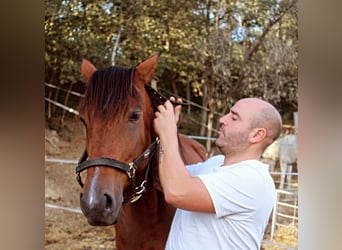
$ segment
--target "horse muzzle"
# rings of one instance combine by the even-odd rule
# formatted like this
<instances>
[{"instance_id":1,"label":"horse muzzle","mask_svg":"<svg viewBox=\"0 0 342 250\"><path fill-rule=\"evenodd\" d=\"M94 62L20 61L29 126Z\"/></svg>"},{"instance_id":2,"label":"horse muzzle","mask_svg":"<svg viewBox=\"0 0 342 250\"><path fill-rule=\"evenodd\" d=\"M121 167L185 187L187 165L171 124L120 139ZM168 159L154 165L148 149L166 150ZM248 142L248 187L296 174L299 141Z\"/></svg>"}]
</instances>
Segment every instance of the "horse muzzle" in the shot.
<instances>
[{"instance_id":1,"label":"horse muzzle","mask_svg":"<svg viewBox=\"0 0 342 250\"><path fill-rule=\"evenodd\" d=\"M115 224L117 222L121 209L123 201L123 197L121 195L117 196L112 196L109 192L97 193L92 192L88 191L89 192L81 192L80 197L80 206L83 213L87 219L89 224L93 226L106 226Z\"/></svg>"},{"instance_id":2,"label":"horse muzzle","mask_svg":"<svg viewBox=\"0 0 342 250\"><path fill-rule=\"evenodd\" d=\"M89 169L88 174L91 178L87 178L86 182L80 195L80 206L81 210L87 219L89 224L93 226L104 226L111 225L115 224L118 219L122 206L124 198L123 197L123 189L125 177L123 173L121 178L114 179L114 181L110 181L114 178L106 170L100 167L96 167Z\"/></svg>"}]
</instances>

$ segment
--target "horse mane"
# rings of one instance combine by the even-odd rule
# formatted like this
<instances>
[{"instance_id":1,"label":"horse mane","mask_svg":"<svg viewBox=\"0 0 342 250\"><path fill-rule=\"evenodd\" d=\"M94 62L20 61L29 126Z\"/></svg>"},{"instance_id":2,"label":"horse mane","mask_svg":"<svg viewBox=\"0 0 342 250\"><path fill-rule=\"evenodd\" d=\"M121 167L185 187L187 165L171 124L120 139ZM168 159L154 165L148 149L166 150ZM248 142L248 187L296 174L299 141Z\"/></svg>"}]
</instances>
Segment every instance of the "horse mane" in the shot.
<instances>
[{"instance_id":1,"label":"horse mane","mask_svg":"<svg viewBox=\"0 0 342 250\"><path fill-rule=\"evenodd\" d=\"M127 111L130 99L129 97L139 98L139 95L133 84L133 76L134 68L129 68L113 66L95 71L89 80L83 100L80 106L80 111L86 110L91 115L106 119L122 115Z\"/></svg>"}]
</instances>

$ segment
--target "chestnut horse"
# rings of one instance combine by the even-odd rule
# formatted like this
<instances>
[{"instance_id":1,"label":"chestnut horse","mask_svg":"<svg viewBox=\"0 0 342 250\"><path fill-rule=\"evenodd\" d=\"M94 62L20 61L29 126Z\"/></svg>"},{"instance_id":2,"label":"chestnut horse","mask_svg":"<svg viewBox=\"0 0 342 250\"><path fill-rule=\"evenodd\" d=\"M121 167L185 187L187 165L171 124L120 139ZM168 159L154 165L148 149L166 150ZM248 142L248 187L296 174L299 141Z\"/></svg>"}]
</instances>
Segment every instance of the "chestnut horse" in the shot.
<instances>
[{"instance_id":1,"label":"chestnut horse","mask_svg":"<svg viewBox=\"0 0 342 250\"><path fill-rule=\"evenodd\" d=\"M80 117L86 128L86 149L76 169L77 178L82 188L80 196L80 207L90 225L99 226L115 225L115 237L117 249L133 250L140 249L164 249L167 237L175 209L166 203L159 183L158 174L159 138L157 138L153 128L154 113L157 106L166 100L149 85L156 67L160 53L141 63L134 68L127 68L114 66L98 70L88 61L84 59L82 63L82 74L88 81L84 97L80 107ZM205 160L207 156L205 149L200 143L193 140L184 135L179 135L180 152L186 164L190 164ZM86 177L83 185L80 173L86 169Z\"/></svg>"}]
</instances>

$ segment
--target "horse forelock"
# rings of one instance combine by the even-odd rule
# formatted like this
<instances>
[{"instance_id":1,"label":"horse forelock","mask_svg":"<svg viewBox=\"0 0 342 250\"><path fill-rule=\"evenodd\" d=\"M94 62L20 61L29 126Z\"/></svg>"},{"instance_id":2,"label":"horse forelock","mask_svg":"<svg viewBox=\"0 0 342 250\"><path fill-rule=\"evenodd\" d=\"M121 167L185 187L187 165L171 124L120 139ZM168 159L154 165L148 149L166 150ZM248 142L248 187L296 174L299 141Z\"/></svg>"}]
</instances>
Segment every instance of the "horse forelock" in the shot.
<instances>
[{"instance_id":1,"label":"horse forelock","mask_svg":"<svg viewBox=\"0 0 342 250\"><path fill-rule=\"evenodd\" d=\"M81 112L86 109L91 115L106 119L123 115L127 111L131 97L139 99L137 91L134 87L133 82L133 75L134 69L114 66L106 68L95 71L90 79L80 108Z\"/></svg>"}]
</instances>

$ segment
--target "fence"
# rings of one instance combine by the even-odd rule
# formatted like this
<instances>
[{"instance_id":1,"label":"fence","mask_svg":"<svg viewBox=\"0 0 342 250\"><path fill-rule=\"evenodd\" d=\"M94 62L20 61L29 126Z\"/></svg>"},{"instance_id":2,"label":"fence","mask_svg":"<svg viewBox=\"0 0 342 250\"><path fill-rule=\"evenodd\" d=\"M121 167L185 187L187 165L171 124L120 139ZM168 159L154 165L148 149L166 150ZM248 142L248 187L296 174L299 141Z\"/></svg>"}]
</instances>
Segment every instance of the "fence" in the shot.
<instances>
[{"instance_id":1,"label":"fence","mask_svg":"<svg viewBox=\"0 0 342 250\"><path fill-rule=\"evenodd\" d=\"M290 191L278 189L276 191L276 195L273 208L272 217L271 229L270 240L272 241L274 238L274 234L277 227L285 227L289 225L294 225L298 224L298 194L297 190Z\"/></svg>"},{"instance_id":2,"label":"fence","mask_svg":"<svg viewBox=\"0 0 342 250\"><path fill-rule=\"evenodd\" d=\"M288 172L284 174L287 176L295 177L296 178L291 178L290 188L285 189L287 190L289 190L296 189L298 186L298 173L296 172ZM282 175L284 173L274 171L270 171L270 173L272 176L274 180L275 184L280 184L280 182L277 177L278 176ZM286 179L285 185L286 184L288 183ZM286 190L284 189L283 189L281 190Z\"/></svg>"}]
</instances>

